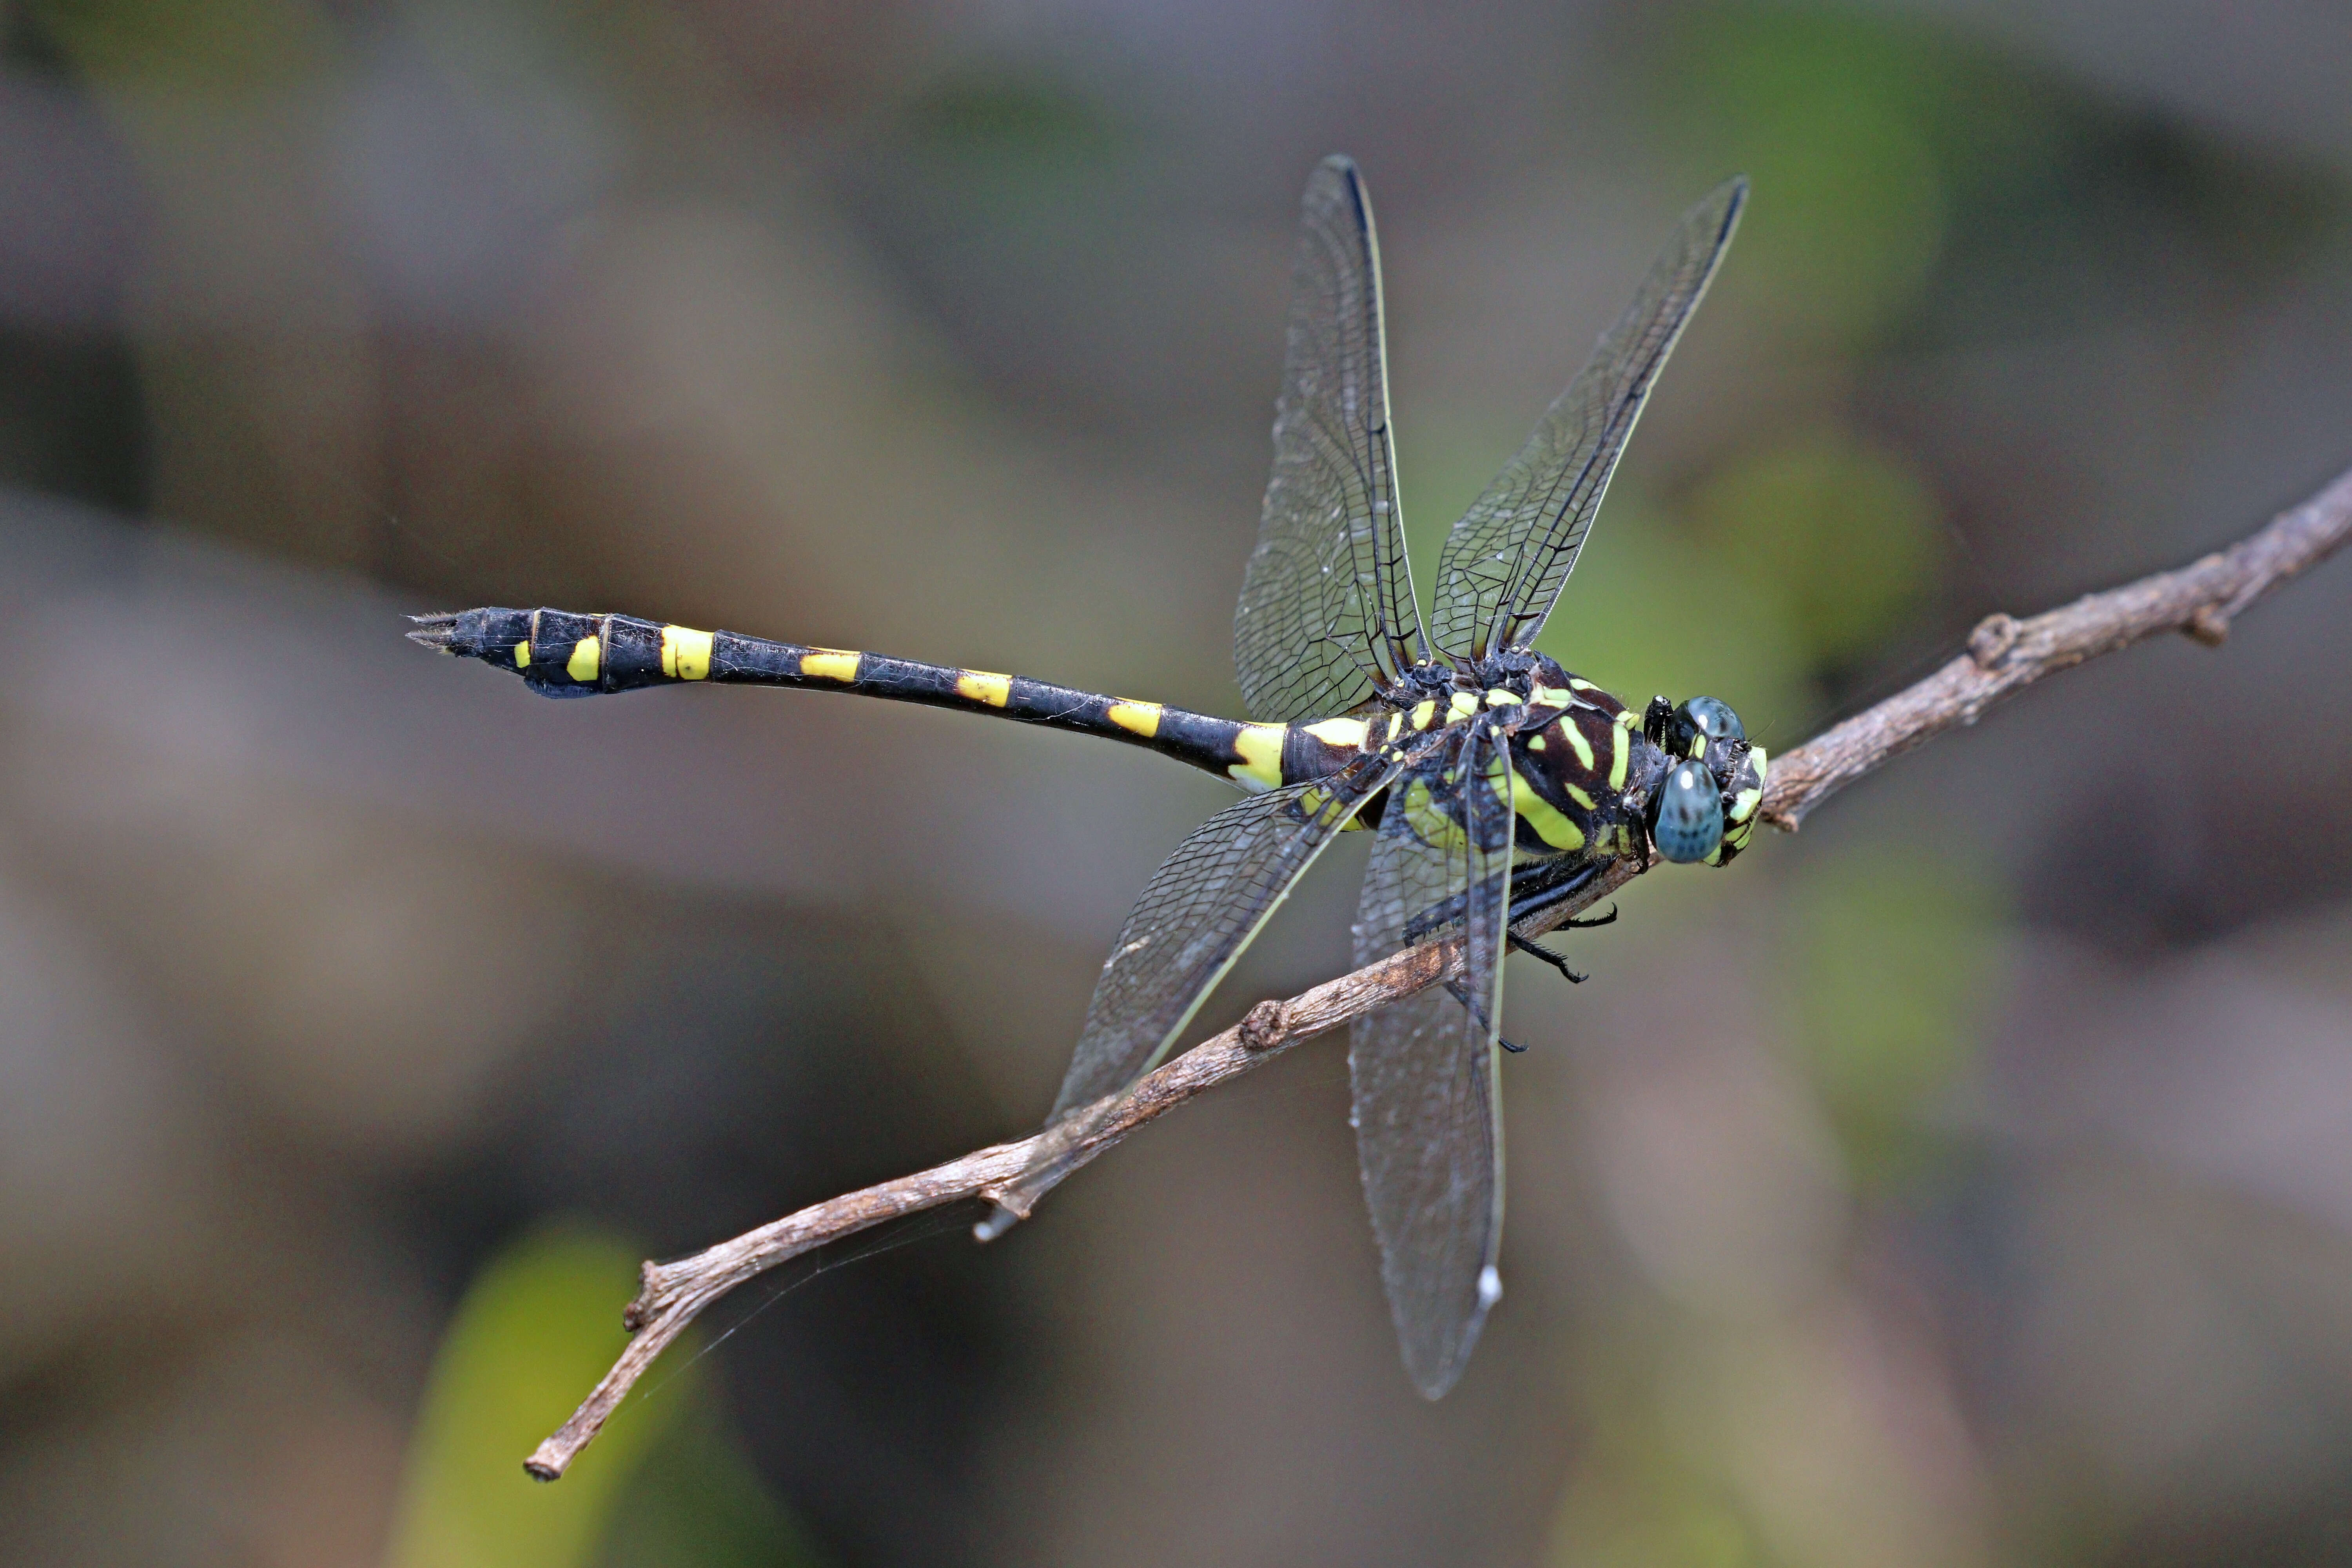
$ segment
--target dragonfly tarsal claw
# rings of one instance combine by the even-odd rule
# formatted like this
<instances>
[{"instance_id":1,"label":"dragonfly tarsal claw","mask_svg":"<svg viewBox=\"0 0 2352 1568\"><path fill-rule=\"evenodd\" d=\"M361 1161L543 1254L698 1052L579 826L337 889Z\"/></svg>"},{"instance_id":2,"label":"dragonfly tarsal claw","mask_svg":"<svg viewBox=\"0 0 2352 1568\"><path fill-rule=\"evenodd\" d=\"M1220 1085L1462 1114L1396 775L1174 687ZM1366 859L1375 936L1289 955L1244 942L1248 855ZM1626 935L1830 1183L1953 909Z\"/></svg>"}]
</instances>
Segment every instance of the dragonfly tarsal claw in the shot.
<instances>
[{"instance_id":1,"label":"dragonfly tarsal claw","mask_svg":"<svg viewBox=\"0 0 2352 1568\"><path fill-rule=\"evenodd\" d=\"M1516 950L1528 954L1552 966L1570 984L1581 984L1590 978L1589 974L1571 970L1565 956L1514 933L1510 938L1511 946Z\"/></svg>"}]
</instances>

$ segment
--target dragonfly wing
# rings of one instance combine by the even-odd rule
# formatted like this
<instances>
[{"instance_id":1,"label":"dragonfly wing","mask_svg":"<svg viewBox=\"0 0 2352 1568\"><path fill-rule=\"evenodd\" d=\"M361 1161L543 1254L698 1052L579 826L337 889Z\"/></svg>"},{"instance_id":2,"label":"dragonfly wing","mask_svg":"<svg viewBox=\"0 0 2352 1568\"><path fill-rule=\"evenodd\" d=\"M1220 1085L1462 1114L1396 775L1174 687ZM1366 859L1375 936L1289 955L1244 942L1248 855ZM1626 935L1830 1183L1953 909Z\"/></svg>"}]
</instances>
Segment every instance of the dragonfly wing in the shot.
<instances>
[{"instance_id":1,"label":"dragonfly wing","mask_svg":"<svg viewBox=\"0 0 2352 1568\"><path fill-rule=\"evenodd\" d=\"M1746 179L1735 177L1687 213L1626 310L1517 455L1452 530L1441 557L1431 629L1437 648L1454 657L1481 657L1534 641L1571 571L1621 456L1660 372L1713 277L1736 228L1748 190Z\"/></svg>"},{"instance_id":2,"label":"dragonfly wing","mask_svg":"<svg viewBox=\"0 0 2352 1568\"><path fill-rule=\"evenodd\" d=\"M1500 755L1499 742L1482 728L1469 736L1461 753L1464 832L1433 844L1393 795L1375 842L1356 928L1356 961L1360 967L1406 946L1408 926L1417 941L1462 940L1466 949L1461 997L1437 986L1354 1022L1349 1059L1360 1165L1382 1260L1382 1274L1408 1373L1424 1396L1440 1398L1460 1376L1500 1286L1496 1268L1502 1224L1502 1144L1496 1044L1509 895L1510 807L1488 774ZM1423 774L1418 770L1395 788L1408 793ZM1432 927L1429 911L1444 910L1452 917Z\"/></svg>"},{"instance_id":3,"label":"dragonfly wing","mask_svg":"<svg viewBox=\"0 0 2352 1568\"><path fill-rule=\"evenodd\" d=\"M1341 829L1396 771L1393 757L1372 754L1334 778L1245 797L1216 814L1189 836L1153 877L1119 933L1091 1000L1082 1034L1049 1121L1061 1134L1014 1190L1031 1195L1045 1187L1061 1156L1117 1105L1116 1100L1087 1114L1086 1109L1127 1088L1163 1058L1213 989L1291 889Z\"/></svg>"},{"instance_id":4,"label":"dragonfly wing","mask_svg":"<svg viewBox=\"0 0 2352 1568\"><path fill-rule=\"evenodd\" d=\"M1425 642L1404 546L1390 426L1379 252L1370 206L1354 163L1336 155L1317 167L1305 192L1289 318L1285 374L1275 428L1275 466L1234 619L1237 676L1249 714L1264 722L1291 722L1351 710L1424 657Z\"/></svg>"}]
</instances>

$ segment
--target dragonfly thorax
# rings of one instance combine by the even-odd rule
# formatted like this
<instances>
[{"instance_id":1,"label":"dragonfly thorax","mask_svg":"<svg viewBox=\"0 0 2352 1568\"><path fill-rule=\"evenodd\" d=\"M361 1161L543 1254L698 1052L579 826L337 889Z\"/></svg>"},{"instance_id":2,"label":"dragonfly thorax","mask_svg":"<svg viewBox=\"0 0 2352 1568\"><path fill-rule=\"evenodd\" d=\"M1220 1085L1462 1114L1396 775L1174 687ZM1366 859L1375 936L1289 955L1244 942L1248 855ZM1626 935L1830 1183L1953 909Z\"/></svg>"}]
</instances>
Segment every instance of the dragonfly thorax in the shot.
<instances>
[{"instance_id":1,"label":"dragonfly thorax","mask_svg":"<svg viewBox=\"0 0 2352 1568\"><path fill-rule=\"evenodd\" d=\"M1667 859L1725 865L1748 844L1760 801L1766 756L1748 741L1737 714L1718 700L1698 696L1678 706L1658 697L1640 712L1540 653L1520 648L1482 659L1416 664L1371 706L1386 710L1365 727L1366 750L1389 742L1412 758L1406 791L1418 834L1451 838L1471 815L1462 790L1477 788L1460 763L1475 731L1484 734L1484 787L1510 799L1513 847L1518 858L1610 859L1654 849ZM1363 813L1366 826L1379 824L1386 802L1375 801Z\"/></svg>"}]
</instances>

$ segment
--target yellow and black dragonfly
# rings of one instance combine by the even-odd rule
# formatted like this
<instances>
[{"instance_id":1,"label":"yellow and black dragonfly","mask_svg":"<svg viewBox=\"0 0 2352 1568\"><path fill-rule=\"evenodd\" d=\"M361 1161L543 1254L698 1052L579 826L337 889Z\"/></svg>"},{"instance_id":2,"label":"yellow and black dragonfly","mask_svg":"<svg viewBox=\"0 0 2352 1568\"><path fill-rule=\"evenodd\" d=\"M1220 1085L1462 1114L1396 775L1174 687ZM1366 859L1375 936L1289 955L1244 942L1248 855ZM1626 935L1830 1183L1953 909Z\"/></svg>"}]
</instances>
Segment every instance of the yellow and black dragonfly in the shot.
<instances>
[{"instance_id":1,"label":"yellow and black dragonfly","mask_svg":"<svg viewBox=\"0 0 2352 1568\"><path fill-rule=\"evenodd\" d=\"M1247 793L1190 835L1150 881L1107 959L1050 1123L1075 1136L1167 1053L1277 905L1342 829L1375 834L1353 935L1360 965L1427 941L1461 942L1462 978L1356 1021L1349 1058L1360 1167L1408 1373L1433 1399L1455 1383L1500 1288L1501 1143L1497 1072L1503 956L1515 946L1580 977L1512 926L1569 898L1626 856L1723 865L1752 834L1768 759L1720 700L1654 699L1639 713L1531 647L1573 566L1651 387L1729 245L1748 188L1735 178L1691 210L1587 365L1446 541L1426 626L1412 586L1395 482L1377 237L1362 180L1351 161L1334 156L1312 174L1305 195L1271 481L1235 616L1236 668L1248 721L1230 720L1013 677L605 615L493 608L418 617L417 642L510 669L542 694L572 697L696 681L851 691L1016 720L1145 746L1224 776ZM1027 1205L1016 1191L986 1235ZM1049 1162L1030 1174L1033 1191L1055 1179Z\"/></svg>"}]
</instances>

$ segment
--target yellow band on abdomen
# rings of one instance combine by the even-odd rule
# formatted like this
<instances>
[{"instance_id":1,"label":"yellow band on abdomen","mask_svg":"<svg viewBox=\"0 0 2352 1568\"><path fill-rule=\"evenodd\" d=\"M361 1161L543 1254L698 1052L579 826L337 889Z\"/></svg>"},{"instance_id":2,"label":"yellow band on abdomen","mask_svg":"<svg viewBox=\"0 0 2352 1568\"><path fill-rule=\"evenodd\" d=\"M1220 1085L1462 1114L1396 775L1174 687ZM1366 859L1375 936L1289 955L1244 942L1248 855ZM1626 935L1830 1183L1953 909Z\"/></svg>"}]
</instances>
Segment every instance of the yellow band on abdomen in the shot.
<instances>
[{"instance_id":1,"label":"yellow band on abdomen","mask_svg":"<svg viewBox=\"0 0 2352 1568\"><path fill-rule=\"evenodd\" d=\"M1253 791L1273 790L1282 784L1281 758L1286 730L1285 725L1244 725L1234 739L1234 750L1242 761L1228 768L1229 775L1244 788Z\"/></svg>"},{"instance_id":2,"label":"yellow band on abdomen","mask_svg":"<svg viewBox=\"0 0 2352 1568\"><path fill-rule=\"evenodd\" d=\"M1009 699L1010 678L1006 675L973 670L960 670L957 675L956 687L958 695L968 700L976 701L996 708L1004 708Z\"/></svg>"},{"instance_id":3,"label":"yellow band on abdomen","mask_svg":"<svg viewBox=\"0 0 2352 1568\"><path fill-rule=\"evenodd\" d=\"M1111 722L1123 730L1145 739L1156 738L1163 713L1162 704L1146 702L1115 701L1109 705L1107 715Z\"/></svg>"},{"instance_id":4,"label":"yellow band on abdomen","mask_svg":"<svg viewBox=\"0 0 2352 1568\"><path fill-rule=\"evenodd\" d=\"M709 678L714 640L712 633L674 625L665 625L662 633L661 666L664 677L683 680L699 680Z\"/></svg>"},{"instance_id":5,"label":"yellow band on abdomen","mask_svg":"<svg viewBox=\"0 0 2352 1568\"><path fill-rule=\"evenodd\" d=\"M803 678L850 683L856 679L862 655L854 651L812 648L800 658L801 673Z\"/></svg>"}]
</instances>

